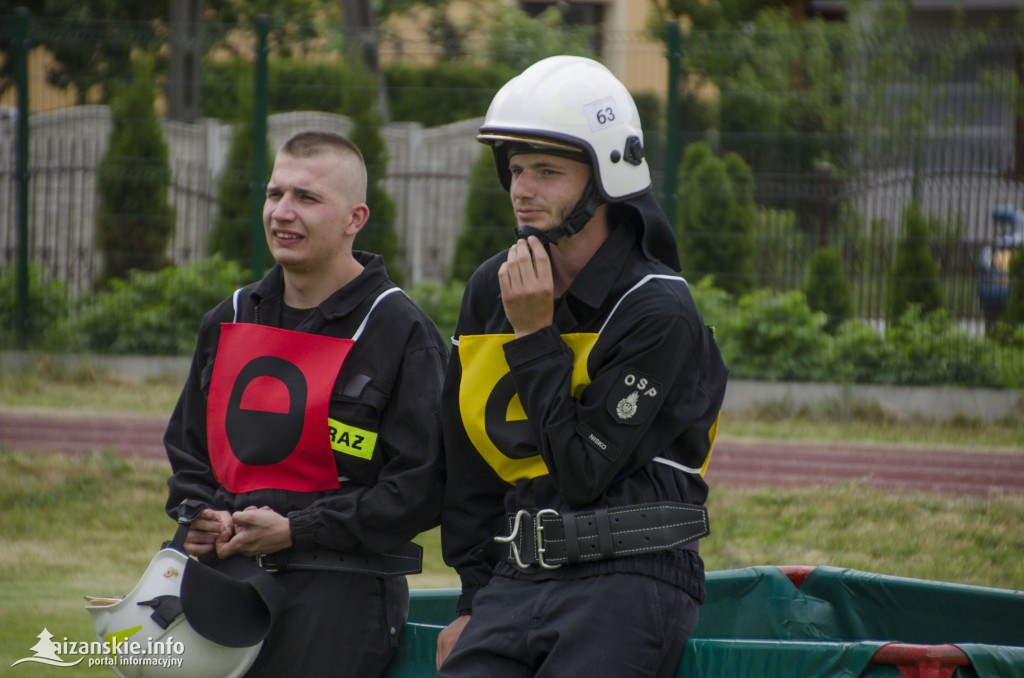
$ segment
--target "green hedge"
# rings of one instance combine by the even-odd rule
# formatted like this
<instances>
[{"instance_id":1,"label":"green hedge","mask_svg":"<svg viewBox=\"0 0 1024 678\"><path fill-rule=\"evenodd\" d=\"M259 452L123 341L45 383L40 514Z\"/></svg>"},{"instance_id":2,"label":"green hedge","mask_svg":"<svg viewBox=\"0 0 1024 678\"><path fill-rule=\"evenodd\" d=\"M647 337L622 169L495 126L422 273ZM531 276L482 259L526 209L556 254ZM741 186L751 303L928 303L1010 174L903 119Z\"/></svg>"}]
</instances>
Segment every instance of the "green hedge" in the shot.
<instances>
[{"instance_id":1,"label":"green hedge","mask_svg":"<svg viewBox=\"0 0 1024 678\"><path fill-rule=\"evenodd\" d=\"M373 82L365 75L354 71L342 63L303 62L290 59L275 59L268 63L268 109L271 114L290 111L311 110L346 115L371 107L375 97ZM237 59L222 61L206 60L203 65L201 88L201 115L204 117L235 121L251 116L253 91L253 64Z\"/></svg>"},{"instance_id":2,"label":"green hedge","mask_svg":"<svg viewBox=\"0 0 1024 678\"><path fill-rule=\"evenodd\" d=\"M26 335L28 345L35 347L45 346L53 340L60 320L68 314L67 289L59 280L47 276L43 267L37 264L28 264L28 305L30 310ZM15 348L17 343L16 328L17 312L17 266L14 262L0 267L0 348L11 349Z\"/></svg>"},{"instance_id":3,"label":"green hedge","mask_svg":"<svg viewBox=\"0 0 1024 678\"><path fill-rule=\"evenodd\" d=\"M507 65L474 65L452 62L440 62L429 67L397 63L384 67L391 120L403 122L417 122L430 127L483 116L497 90L516 73ZM312 110L350 116L372 107L376 96L375 81L363 71L351 68L341 62L333 63L304 62L291 59L273 59L268 65L269 76L268 109L271 114L299 110ZM253 84L253 65L243 60L207 61L203 65L201 89L201 114L205 117L227 120L240 120L250 115Z\"/></svg>"},{"instance_id":4,"label":"green hedge","mask_svg":"<svg viewBox=\"0 0 1024 678\"><path fill-rule=\"evenodd\" d=\"M711 276L690 285L706 323L711 326L734 379L804 381L843 383L1007 388L1024 389L1024 341L1001 342L968 334L941 309L925 314L915 305L882 332L860 320L847 320L830 334L825 312L812 310L803 291L776 292L762 289L737 298L715 286ZM154 272L132 272L127 279L114 279L111 290L83 300L72 318L61 321L63 292L58 283L47 283L38 270L31 275L32 337L47 337L33 346L66 351L83 350L112 354L191 354L202 315L246 282L247 274L239 265L216 257L185 266ZM453 335L465 284L455 281L445 285L421 283L409 289L410 296L434 319L445 339ZM12 268L0 269L0 320L13 329L14 290ZM13 332L0 332L4 348L14 348Z\"/></svg>"},{"instance_id":5,"label":"green hedge","mask_svg":"<svg viewBox=\"0 0 1024 678\"><path fill-rule=\"evenodd\" d=\"M881 333L860 319L843 322L833 335L828 332L826 313L811 310L803 291L756 291L736 299L714 286L712 278L705 278L692 288L706 322L715 329L716 337L733 379L807 381L842 383L1012 388L1024 388L1024 354L1016 343L1005 347L988 338L970 336L941 309L926 314L914 305Z\"/></svg>"},{"instance_id":6,"label":"green hedge","mask_svg":"<svg viewBox=\"0 0 1024 678\"><path fill-rule=\"evenodd\" d=\"M503 84L516 74L510 67L501 64L477 65L449 62L440 62L433 66L416 66L408 64L396 63L386 66L385 71L391 118L395 121L418 122L426 126L436 126L483 116L493 97Z\"/></svg>"},{"instance_id":7,"label":"green hedge","mask_svg":"<svg viewBox=\"0 0 1024 678\"><path fill-rule=\"evenodd\" d=\"M156 272L131 271L126 278L112 279L109 291L85 300L75 318L69 321L66 333L69 349L82 349L103 354L188 355L192 353L200 323L205 313L247 282L247 273L235 262L213 257L178 268L168 267Z\"/></svg>"}]
</instances>

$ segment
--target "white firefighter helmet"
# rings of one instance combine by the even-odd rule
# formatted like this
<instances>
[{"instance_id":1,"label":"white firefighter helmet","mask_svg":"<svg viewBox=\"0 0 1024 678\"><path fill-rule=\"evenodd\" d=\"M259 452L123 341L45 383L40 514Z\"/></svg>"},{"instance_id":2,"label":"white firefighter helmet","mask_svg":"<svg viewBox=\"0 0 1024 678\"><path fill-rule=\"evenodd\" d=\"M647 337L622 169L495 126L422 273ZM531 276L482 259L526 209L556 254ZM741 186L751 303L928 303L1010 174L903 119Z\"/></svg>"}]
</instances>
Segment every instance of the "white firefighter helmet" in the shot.
<instances>
[{"instance_id":1,"label":"white firefighter helmet","mask_svg":"<svg viewBox=\"0 0 1024 678\"><path fill-rule=\"evenodd\" d=\"M238 556L222 561L216 569L189 557L181 549L188 526L202 508L193 508L186 517L179 517L179 529L173 541L169 542L154 556L134 589L123 598L87 598L99 641L110 655L115 673L122 678L236 678L243 675L254 663L283 596L283 591L267 572L257 567L251 560ZM184 504L180 513L185 516Z\"/></svg>"},{"instance_id":2,"label":"white firefighter helmet","mask_svg":"<svg viewBox=\"0 0 1024 678\"><path fill-rule=\"evenodd\" d=\"M159 550L151 561L145 573L132 592L115 604L103 604L96 600L86 608L93 618L99 640L110 650L114 671L123 678L151 677L234 678L243 675L253 663L262 645L262 640L249 647L233 648L218 644L201 636L188 622L180 609L181 585L190 558L173 548Z\"/></svg>"},{"instance_id":3,"label":"white firefighter helmet","mask_svg":"<svg viewBox=\"0 0 1024 678\"><path fill-rule=\"evenodd\" d=\"M598 190L605 201L620 202L647 192L651 186L650 169L644 157L641 121L634 100L624 85L601 63L587 58L563 55L544 59L532 65L502 87L492 101L478 135L478 140L493 147L499 175L504 188L510 188L507 150L525 144L541 152L571 156L572 152L581 149L589 156Z\"/></svg>"}]
</instances>

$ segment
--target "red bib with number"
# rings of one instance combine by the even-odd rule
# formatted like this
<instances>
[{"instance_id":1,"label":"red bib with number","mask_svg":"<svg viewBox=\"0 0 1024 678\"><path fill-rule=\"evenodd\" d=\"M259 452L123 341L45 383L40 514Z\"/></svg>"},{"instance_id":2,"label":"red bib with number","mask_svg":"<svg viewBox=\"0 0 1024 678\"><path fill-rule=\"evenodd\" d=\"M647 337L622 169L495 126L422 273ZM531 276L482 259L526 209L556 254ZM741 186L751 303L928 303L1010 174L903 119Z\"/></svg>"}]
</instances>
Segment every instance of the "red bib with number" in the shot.
<instances>
[{"instance_id":1,"label":"red bib with number","mask_svg":"<svg viewBox=\"0 0 1024 678\"><path fill-rule=\"evenodd\" d=\"M223 323L207 404L207 443L214 474L219 483L233 494L263 489L277 489L310 492L339 488L339 480L328 428L330 396L343 363L355 341L286 330L248 323Z\"/></svg>"}]
</instances>

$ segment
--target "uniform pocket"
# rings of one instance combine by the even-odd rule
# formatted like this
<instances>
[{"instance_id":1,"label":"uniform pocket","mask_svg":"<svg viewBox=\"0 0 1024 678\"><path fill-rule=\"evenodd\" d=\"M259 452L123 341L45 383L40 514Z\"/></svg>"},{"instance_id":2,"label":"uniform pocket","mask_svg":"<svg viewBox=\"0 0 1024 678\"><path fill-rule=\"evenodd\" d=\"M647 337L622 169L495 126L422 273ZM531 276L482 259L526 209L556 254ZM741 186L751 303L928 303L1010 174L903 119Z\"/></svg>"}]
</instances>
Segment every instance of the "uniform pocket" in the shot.
<instances>
[{"instance_id":1,"label":"uniform pocket","mask_svg":"<svg viewBox=\"0 0 1024 678\"><path fill-rule=\"evenodd\" d=\"M409 604L409 588L406 576L395 576L382 579L384 592L386 627L391 648L398 648L402 628L408 618Z\"/></svg>"}]
</instances>

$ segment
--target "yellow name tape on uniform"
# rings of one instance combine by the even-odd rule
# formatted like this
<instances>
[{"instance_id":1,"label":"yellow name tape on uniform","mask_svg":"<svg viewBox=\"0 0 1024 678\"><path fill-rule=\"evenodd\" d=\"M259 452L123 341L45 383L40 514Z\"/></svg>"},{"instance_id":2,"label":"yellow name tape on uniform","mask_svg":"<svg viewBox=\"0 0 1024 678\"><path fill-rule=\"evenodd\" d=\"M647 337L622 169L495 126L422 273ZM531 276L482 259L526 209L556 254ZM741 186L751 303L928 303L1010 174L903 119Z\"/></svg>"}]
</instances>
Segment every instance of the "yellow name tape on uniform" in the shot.
<instances>
[{"instance_id":1,"label":"yellow name tape on uniform","mask_svg":"<svg viewBox=\"0 0 1024 678\"><path fill-rule=\"evenodd\" d=\"M329 434L332 448L335 452L358 457L367 460L371 459L377 438L377 433L346 424L328 417Z\"/></svg>"}]
</instances>

